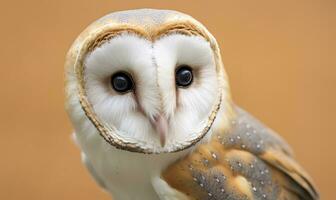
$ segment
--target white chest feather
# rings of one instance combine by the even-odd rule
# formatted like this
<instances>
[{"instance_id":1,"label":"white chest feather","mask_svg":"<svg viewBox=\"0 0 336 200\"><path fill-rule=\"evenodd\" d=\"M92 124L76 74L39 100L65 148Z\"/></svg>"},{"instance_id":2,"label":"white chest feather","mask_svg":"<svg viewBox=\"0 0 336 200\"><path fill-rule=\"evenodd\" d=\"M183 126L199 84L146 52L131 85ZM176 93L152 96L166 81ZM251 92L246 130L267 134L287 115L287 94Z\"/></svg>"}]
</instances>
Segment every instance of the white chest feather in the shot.
<instances>
[{"instance_id":1,"label":"white chest feather","mask_svg":"<svg viewBox=\"0 0 336 200\"><path fill-rule=\"evenodd\" d=\"M77 133L75 137L82 150L82 156L85 163L91 174L102 187L110 193L112 194L115 200L140 200L177 199L181 199L181 194L170 188L165 182L161 180L160 175L161 171L168 165L189 152L186 151L182 152L156 155L150 154L134 153L117 149L108 144L97 134L92 134L88 137L87 135Z\"/></svg>"}]
</instances>

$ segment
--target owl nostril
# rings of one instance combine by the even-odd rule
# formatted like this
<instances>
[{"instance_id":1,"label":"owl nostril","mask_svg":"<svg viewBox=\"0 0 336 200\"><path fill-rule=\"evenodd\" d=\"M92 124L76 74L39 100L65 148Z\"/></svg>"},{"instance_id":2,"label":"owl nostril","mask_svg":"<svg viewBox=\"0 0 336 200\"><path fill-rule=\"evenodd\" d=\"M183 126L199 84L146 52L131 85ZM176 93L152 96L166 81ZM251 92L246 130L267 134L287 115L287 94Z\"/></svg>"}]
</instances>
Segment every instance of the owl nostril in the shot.
<instances>
[{"instance_id":1,"label":"owl nostril","mask_svg":"<svg viewBox=\"0 0 336 200\"><path fill-rule=\"evenodd\" d=\"M163 114L159 114L154 116L153 120L150 120L157 133L159 136L161 146L164 147L165 143L166 143L166 139L168 132L168 120Z\"/></svg>"}]
</instances>

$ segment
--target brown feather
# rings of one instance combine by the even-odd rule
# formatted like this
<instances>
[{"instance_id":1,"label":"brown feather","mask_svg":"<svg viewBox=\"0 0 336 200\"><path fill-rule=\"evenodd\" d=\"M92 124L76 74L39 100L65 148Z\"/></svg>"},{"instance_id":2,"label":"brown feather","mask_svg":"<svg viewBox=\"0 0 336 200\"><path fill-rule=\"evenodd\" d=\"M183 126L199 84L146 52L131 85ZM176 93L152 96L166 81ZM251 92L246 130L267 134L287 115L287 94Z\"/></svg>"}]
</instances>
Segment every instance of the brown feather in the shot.
<instances>
[{"instance_id":1,"label":"brown feather","mask_svg":"<svg viewBox=\"0 0 336 200\"><path fill-rule=\"evenodd\" d=\"M237 113L236 117L232 122L231 128L225 132L221 131L213 137L209 143L199 145L191 154L173 164L166 169L162 174L163 179L171 186L177 190L185 194L192 199L198 199L202 200L211 199L238 199L301 199L314 200L319 198L315 188L308 174L294 161L290 148L280 137L275 135L272 131L241 109L237 108Z\"/></svg>"}]
</instances>

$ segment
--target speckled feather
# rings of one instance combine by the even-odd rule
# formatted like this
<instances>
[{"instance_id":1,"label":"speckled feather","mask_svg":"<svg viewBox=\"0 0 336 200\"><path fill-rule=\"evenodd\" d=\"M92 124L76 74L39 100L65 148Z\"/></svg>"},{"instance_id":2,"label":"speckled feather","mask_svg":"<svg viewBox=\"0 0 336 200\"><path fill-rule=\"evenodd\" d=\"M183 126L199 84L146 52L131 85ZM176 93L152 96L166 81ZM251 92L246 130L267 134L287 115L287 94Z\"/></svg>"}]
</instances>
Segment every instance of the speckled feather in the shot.
<instances>
[{"instance_id":1,"label":"speckled feather","mask_svg":"<svg viewBox=\"0 0 336 200\"><path fill-rule=\"evenodd\" d=\"M232 121L230 130L224 131L220 131L215 134L210 142L199 146L193 153L186 157L171 165L167 170L163 172L162 177L174 188L185 194L191 199L210 200L235 199L239 200L248 199L300 199L311 200L318 199L318 195L309 177L299 165L293 160L293 156L291 150L285 142L271 130L240 108L236 107L236 116Z\"/></svg>"}]
</instances>

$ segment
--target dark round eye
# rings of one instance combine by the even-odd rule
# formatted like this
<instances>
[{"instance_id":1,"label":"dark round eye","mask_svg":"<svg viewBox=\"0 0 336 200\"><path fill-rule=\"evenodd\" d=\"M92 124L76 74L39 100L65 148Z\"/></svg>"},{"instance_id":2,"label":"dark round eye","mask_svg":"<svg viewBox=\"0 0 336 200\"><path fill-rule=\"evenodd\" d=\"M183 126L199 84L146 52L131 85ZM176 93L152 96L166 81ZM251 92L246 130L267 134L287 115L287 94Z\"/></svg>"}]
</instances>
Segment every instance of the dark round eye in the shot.
<instances>
[{"instance_id":1,"label":"dark round eye","mask_svg":"<svg viewBox=\"0 0 336 200\"><path fill-rule=\"evenodd\" d=\"M131 77L128 73L122 72L118 72L113 75L112 74L111 80L111 84L114 90L121 93L125 93L131 90L133 90L134 86L134 85L133 81Z\"/></svg>"},{"instance_id":2,"label":"dark round eye","mask_svg":"<svg viewBox=\"0 0 336 200\"><path fill-rule=\"evenodd\" d=\"M190 67L187 65L182 65L177 68L175 77L177 86L182 87L186 87L190 85L192 83L193 79L193 75L191 67Z\"/></svg>"}]
</instances>

